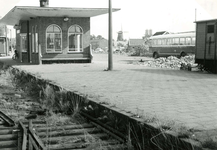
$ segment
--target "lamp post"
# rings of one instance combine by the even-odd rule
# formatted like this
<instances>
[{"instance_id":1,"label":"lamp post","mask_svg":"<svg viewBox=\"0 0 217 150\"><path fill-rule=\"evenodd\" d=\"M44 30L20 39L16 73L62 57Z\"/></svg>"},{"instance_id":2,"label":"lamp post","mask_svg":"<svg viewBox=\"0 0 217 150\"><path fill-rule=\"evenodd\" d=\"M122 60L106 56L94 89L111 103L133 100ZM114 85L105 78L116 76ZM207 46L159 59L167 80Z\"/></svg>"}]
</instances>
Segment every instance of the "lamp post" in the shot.
<instances>
[{"instance_id":1,"label":"lamp post","mask_svg":"<svg viewBox=\"0 0 217 150\"><path fill-rule=\"evenodd\" d=\"M112 0L109 0L109 35L108 46L109 50L108 48L109 51L108 54L109 52L108 57L108 70L111 70L109 71L113 70L113 52L112 47L113 47L112 32Z\"/></svg>"}]
</instances>

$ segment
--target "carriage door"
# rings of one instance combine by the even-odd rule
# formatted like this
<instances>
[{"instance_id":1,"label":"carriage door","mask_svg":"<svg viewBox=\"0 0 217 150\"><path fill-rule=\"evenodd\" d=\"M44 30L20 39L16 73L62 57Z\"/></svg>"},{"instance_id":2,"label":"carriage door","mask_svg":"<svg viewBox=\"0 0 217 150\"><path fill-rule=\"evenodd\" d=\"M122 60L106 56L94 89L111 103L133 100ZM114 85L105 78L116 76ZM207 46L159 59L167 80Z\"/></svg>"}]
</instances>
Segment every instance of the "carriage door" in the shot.
<instances>
[{"instance_id":1,"label":"carriage door","mask_svg":"<svg viewBox=\"0 0 217 150\"><path fill-rule=\"evenodd\" d=\"M215 25L213 24L209 24L208 26L207 24L207 28L206 41L206 47L204 57L204 59L209 59L207 60L212 59L213 59L215 46L215 35L214 37L215 29Z\"/></svg>"}]
</instances>

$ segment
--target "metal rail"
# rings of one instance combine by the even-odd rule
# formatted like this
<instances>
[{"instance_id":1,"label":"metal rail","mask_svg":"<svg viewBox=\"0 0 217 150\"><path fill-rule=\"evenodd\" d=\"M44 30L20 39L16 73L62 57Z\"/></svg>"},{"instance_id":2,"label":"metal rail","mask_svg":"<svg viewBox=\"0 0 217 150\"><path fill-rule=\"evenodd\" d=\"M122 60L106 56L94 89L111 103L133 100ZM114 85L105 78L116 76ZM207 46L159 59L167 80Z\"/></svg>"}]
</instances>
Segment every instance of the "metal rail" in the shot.
<instances>
[{"instance_id":1,"label":"metal rail","mask_svg":"<svg viewBox=\"0 0 217 150\"><path fill-rule=\"evenodd\" d=\"M90 120L91 123L95 126L96 126L105 132L110 135L114 138L120 141L120 142L124 142L122 143L126 142L127 139L125 135L114 129L102 123L89 115L83 112L80 112L81 116L82 115L89 120Z\"/></svg>"},{"instance_id":2,"label":"metal rail","mask_svg":"<svg viewBox=\"0 0 217 150\"><path fill-rule=\"evenodd\" d=\"M15 126L15 123L11 118L1 111L0 112L0 118L2 118L8 126Z\"/></svg>"}]
</instances>

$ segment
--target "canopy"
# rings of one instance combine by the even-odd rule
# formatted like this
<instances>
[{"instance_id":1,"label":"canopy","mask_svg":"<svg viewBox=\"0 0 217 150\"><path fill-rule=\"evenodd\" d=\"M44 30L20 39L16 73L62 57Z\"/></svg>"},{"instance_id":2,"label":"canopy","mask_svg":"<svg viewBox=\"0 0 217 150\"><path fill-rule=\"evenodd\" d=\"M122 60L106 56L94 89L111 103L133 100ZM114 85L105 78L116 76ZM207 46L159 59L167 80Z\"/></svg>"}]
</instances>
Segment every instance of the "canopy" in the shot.
<instances>
[{"instance_id":1,"label":"canopy","mask_svg":"<svg viewBox=\"0 0 217 150\"><path fill-rule=\"evenodd\" d=\"M22 20L30 20L30 18L39 17L92 17L108 13L108 8L77 8L59 7L41 7L23 6L16 6L8 12L0 21L0 24L9 25L15 26L13 25L18 24L19 24L19 21ZM113 12L121 10L116 8L117 9L112 9Z\"/></svg>"}]
</instances>

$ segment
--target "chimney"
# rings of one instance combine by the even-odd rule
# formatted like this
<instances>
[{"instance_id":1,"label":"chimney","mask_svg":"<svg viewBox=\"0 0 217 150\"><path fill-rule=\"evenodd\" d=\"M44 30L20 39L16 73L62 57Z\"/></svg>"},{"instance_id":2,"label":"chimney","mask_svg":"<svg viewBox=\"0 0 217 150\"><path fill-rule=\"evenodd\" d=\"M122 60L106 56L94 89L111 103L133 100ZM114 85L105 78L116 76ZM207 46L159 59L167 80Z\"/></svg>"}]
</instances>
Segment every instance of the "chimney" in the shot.
<instances>
[{"instance_id":1,"label":"chimney","mask_svg":"<svg viewBox=\"0 0 217 150\"><path fill-rule=\"evenodd\" d=\"M148 30L146 28L145 35L146 36L148 36Z\"/></svg>"},{"instance_id":2,"label":"chimney","mask_svg":"<svg viewBox=\"0 0 217 150\"><path fill-rule=\"evenodd\" d=\"M40 7L49 7L49 0L40 0Z\"/></svg>"},{"instance_id":3,"label":"chimney","mask_svg":"<svg viewBox=\"0 0 217 150\"><path fill-rule=\"evenodd\" d=\"M149 32L149 36L152 36L152 29L150 29Z\"/></svg>"}]
</instances>

